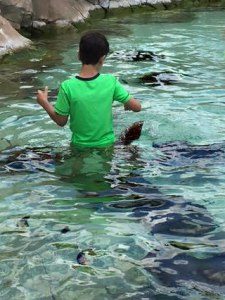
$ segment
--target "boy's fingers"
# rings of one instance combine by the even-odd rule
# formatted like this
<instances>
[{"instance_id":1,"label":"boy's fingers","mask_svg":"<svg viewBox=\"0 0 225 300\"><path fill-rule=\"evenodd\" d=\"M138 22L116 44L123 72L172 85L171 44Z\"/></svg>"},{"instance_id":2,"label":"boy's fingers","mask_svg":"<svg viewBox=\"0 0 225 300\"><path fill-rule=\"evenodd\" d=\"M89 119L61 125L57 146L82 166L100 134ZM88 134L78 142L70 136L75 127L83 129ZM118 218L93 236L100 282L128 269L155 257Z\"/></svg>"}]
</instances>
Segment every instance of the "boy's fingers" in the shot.
<instances>
[{"instance_id":1,"label":"boy's fingers","mask_svg":"<svg viewBox=\"0 0 225 300\"><path fill-rule=\"evenodd\" d=\"M48 86L45 86L45 93L48 93Z\"/></svg>"}]
</instances>

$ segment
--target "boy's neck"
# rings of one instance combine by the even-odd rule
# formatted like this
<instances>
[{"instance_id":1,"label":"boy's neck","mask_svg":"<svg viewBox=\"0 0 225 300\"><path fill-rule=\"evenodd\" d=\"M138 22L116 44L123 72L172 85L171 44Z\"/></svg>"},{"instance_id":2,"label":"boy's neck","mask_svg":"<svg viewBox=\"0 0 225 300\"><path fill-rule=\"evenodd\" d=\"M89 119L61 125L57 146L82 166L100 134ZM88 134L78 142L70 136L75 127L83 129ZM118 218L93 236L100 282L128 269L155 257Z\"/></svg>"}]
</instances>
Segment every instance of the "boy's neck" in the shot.
<instances>
[{"instance_id":1,"label":"boy's neck","mask_svg":"<svg viewBox=\"0 0 225 300\"><path fill-rule=\"evenodd\" d=\"M98 74L101 68L102 67L97 64L98 65L89 65L83 64L81 70L79 74L79 76L85 78L89 78L93 77Z\"/></svg>"}]
</instances>

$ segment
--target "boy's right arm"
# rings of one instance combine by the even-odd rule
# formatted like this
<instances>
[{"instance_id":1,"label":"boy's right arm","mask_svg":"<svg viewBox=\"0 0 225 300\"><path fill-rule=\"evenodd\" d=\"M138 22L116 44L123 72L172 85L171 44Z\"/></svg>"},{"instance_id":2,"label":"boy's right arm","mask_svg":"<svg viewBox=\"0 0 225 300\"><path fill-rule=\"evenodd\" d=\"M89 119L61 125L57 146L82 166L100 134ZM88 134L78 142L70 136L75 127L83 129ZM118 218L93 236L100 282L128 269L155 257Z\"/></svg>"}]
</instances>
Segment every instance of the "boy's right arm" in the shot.
<instances>
[{"instance_id":1,"label":"boy's right arm","mask_svg":"<svg viewBox=\"0 0 225 300\"><path fill-rule=\"evenodd\" d=\"M62 127L66 124L68 120L68 116L63 116L56 113L53 106L48 100L48 86L47 88L46 86L44 91L38 90L37 95L37 101L45 110L54 122L58 125Z\"/></svg>"},{"instance_id":2,"label":"boy's right arm","mask_svg":"<svg viewBox=\"0 0 225 300\"><path fill-rule=\"evenodd\" d=\"M140 110L142 109L141 106L140 102L136 99L133 98L129 100L124 104L124 109L126 110L130 110L136 112L142 111Z\"/></svg>"}]
</instances>

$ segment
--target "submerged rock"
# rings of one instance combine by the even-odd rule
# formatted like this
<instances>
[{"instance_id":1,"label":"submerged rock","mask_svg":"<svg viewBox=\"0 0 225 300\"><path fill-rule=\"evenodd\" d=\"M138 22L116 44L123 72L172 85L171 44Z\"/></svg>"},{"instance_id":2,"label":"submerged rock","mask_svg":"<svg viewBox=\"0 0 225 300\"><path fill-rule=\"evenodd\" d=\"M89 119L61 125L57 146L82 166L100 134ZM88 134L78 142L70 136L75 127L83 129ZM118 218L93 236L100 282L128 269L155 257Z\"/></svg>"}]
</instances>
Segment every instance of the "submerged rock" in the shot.
<instances>
[{"instance_id":1,"label":"submerged rock","mask_svg":"<svg viewBox=\"0 0 225 300\"><path fill-rule=\"evenodd\" d=\"M20 219L17 223L17 227L21 227L19 228L24 227L29 227L29 224L27 220L31 217L29 216L24 216L24 217Z\"/></svg>"},{"instance_id":2,"label":"submerged rock","mask_svg":"<svg viewBox=\"0 0 225 300\"><path fill-rule=\"evenodd\" d=\"M70 231L71 231L69 227L67 226L65 226L61 231L62 234L64 234Z\"/></svg>"},{"instance_id":3,"label":"submerged rock","mask_svg":"<svg viewBox=\"0 0 225 300\"><path fill-rule=\"evenodd\" d=\"M169 244L174 247L182 250L190 250L194 249L198 247L217 247L217 245L212 244L208 244L200 243L202 244L196 243L198 244L194 243L186 242L174 241L170 241Z\"/></svg>"},{"instance_id":4,"label":"submerged rock","mask_svg":"<svg viewBox=\"0 0 225 300\"><path fill-rule=\"evenodd\" d=\"M98 197L99 195L99 193L90 191L89 192L85 192L85 197Z\"/></svg>"},{"instance_id":5,"label":"submerged rock","mask_svg":"<svg viewBox=\"0 0 225 300\"><path fill-rule=\"evenodd\" d=\"M82 265L87 265L88 263L88 262L85 256L85 254L82 250L82 252L79 252L77 256L77 262Z\"/></svg>"}]
</instances>

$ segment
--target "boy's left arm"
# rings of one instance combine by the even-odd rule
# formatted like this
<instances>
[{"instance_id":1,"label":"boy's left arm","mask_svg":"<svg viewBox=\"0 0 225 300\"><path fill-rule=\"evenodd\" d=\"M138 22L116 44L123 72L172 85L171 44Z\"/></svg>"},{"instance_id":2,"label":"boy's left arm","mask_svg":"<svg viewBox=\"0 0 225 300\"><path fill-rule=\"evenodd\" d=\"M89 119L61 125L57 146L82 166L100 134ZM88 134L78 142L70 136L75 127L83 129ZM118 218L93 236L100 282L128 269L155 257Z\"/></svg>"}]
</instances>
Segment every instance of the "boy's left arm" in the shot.
<instances>
[{"instance_id":1,"label":"boy's left arm","mask_svg":"<svg viewBox=\"0 0 225 300\"><path fill-rule=\"evenodd\" d=\"M138 112L142 109L140 101L139 101L131 96L127 90L123 87L117 79L115 79L116 81L113 100L114 99L124 104L124 109L126 110L130 110L134 112Z\"/></svg>"},{"instance_id":2,"label":"boy's left arm","mask_svg":"<svg viewBox=\"0 0 225 300\"><path fill-rule=\"evenodd\" d=\"M54 122L58 125L62 127L66 124L68 120L68 116L66 116L60 115L55 112L54 107L48 100L48 86L47 88L46 86L44 91L38 90L37 95L37 101L45 110Z\"/></svg>"}]
</instances>

